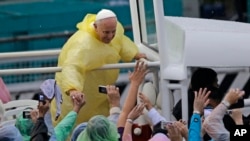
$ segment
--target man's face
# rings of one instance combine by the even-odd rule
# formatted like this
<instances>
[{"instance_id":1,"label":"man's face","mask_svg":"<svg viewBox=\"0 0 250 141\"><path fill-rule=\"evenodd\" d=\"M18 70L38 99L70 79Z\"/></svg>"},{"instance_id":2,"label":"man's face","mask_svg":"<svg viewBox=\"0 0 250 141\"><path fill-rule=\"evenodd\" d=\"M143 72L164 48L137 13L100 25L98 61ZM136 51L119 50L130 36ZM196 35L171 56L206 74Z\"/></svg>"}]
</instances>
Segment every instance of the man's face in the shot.
<instances>
[{"instance_id":1,"label":"man's face","mask_svg":"<svg viewBox=\"0 0 250 141\"><path fill-rule=\"evenodd\" d=\"M102 20L101 20L95 23L94 26L98 37L100 41L101 41L107 44L111 42L111 41L114 37L116 32L116 28L117 22L116 18L107 18Z\"/></svg>"}]
</instances>

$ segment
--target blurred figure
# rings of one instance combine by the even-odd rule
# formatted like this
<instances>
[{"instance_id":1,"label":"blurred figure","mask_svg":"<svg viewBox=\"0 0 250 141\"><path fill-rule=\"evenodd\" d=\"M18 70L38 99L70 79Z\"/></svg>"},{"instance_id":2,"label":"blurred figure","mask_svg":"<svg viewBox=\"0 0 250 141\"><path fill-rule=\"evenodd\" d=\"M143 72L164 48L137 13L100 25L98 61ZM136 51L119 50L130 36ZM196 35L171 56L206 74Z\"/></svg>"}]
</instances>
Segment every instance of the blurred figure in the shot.
<instances>
[{"instance_id":1,"label":"blurred figure","mask_svg":"<svg viewBox=\"0 0 250 141\"><path fill-rule=\"evenodd\" d=\"M202 122L202 117L204 108L208 105L209 101L208 97L211 91L207 91L207 90L205 87L204 89L200 88L199 91L195 91L195 97L193 107L193 114L191 118L191 121L188 134L188 140L191 141L202 141L201 132L202 134L202 126L201 128Z\"/></svg>"},{"instance_id":2,"label":"blurred figure","mask_svg":"<svg viewBox=\"0 0 250 141\"><path fill-rule=\"evenodd\" d=\"M119 135L117 131L117 128L115 124L107 119L107 118L101 115L97 115L97 116L92 117L88 122L86 129L81 132L77 139L77 141L118 141Z\"/></svg>"},{"instance_id":3,"label":"blurred figure","mask_svg":"<svg viewBox=\"0 0 250 141\"><path fill-rule=\"evenodd\" d=\"M20 114L17 118L15 124L16 128L17 127L21 134L23 138L23 141L30 141L30 136L32 132L32 130L36 121L33 121L32 118L27 116L27 117L22 116L25 114ZM23 110L26 112L26 111L31 113L30 114L32 113L30 112L34 109L31 108L27 108Z\"/></svg>"},{"instance_id":4,"label":"blurred figure","mask_svg":"<svg viewBox=\"0 0 250 141\"><path fill-rule=\"evenodd\" d=\"M9 91L4 82L2 78L0 76L0 100L4 103L6 103L10 101L11 100L11 96Z\"/></svg>"},{"instance_id":5,"label":"blurred figure","mask_svg":"<svg viewBox=\"0 0 250 141\"><path fill-rule=\"evenodd\" d=\"M31 139L29 140L34 141L49 141L50 137L50 135L48 133L48 129L45 123L44 118L45 115L49 109L49 100L45 100L45 103L41 102L39 102L38 106L38 110L39 114L33 129L32 130L31 135Z\"/></svg>"},{"instance_id":6,"label":"blurred figure","mask_svg":"<svg viewBox=\"0 0 250 141\"><path fill-rule=\"evenodd\" d=\"M4 109L2 101L0 99L0 140L3 141L23 141L23 140L22 136L17 128L13 125L1 125L2 120L3 122L4 117L5 109Z\"/></svg>"},{"instance_id":7,"label":"blurred figure","mask_svg":"<svg viewBox=\"0 0 250 141\"><path fill-rule=\"evenodd\" d=\"M230 89L225 96L222 101L211 113L205 120L203 126L206 131L213 140L218 141L229 141L230 139L230 135L229 130L226 129L223 122L223 118L225 114L226 114L229 107L233 104L237 103L237 101L243 97L245 93L245 92L238 89Z\"/></svg>"},{"instance_id":8,"label":"blurred figure","mask_svg":"<svg viewBox=\"0 0 250 141\"><path fill-rule=\"evenodd\" d=\"M52 120L50 115L50 111L46 111L46 112L43 117L44 118L37 119L37 117L41 114L38 114L34 111L31 113L33 121L37 121L41 123L41 128L45 130L43 126L44 122L45 123L49 137L49 141L66 141L70 134L74 126L80 110L85 104L85 98L84 94L77 94L73 97L71 97L71 103L73 106L71 111L54 127L52 124ZM56 113L58 118L60 116L60 112L61 108L60 109L62 99L60 91L54 79L47 79L40 85L41 92L38 93L39 100L39 104L42 103L44 104L48 102L50 107L50 103L52 99L56 99L57 105L57 111ZM43 108L43 105L39 105L42 106ZM40 121L43 120L45 121Z\"/></svg>"},{"instance_id":9,"label":"blurred figure","mask_svg":"<svg viewBox=\"0 0 250 141\"><path fill-rule=\"evenodd\" d=\"M209 68L198 68L198 69L194 71L191 77L191 80L188 91L188 125L189 125L191 117L193 113L194 92L195 91L199 91L200 88L214 87L217 88L218 86L219 88L217 80L218 82L217 74L213 69ZM181 99L180 99L174 107L173 110L173 114L177 120L180 120L182 118L182 114ZM217 94L219 94L218 92Z\"/></svg>"},{"instance_id":10,"label":"blurred figure","mask_svg":"<svg viewBox=\"0 0 250 141\"><path fill-rule=\"evenodd\" d=\"M247 0L234 0L235 9L237 13L238 19L237 17L236 21L243 22L247 22L248 18L247 20Z\"/></svg>"}]
</instances>

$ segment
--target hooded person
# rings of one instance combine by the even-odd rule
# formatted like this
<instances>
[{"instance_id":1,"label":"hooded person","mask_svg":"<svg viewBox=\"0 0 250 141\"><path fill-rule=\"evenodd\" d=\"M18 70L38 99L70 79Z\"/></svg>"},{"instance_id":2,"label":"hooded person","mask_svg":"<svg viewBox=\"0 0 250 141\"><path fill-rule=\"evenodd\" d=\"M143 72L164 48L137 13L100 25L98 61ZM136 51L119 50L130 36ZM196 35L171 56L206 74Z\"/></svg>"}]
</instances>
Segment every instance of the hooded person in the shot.
<instances>
[{"instance_id":1,"label":"hooded person","mask_svg":"<svg viewBox=\"0 0 250 141\"><path fill-rule=\"evenodd\" d=\"M161 133L158 133L154 135L149 141L170 141L170 140L165 134Z\"/></svg>"},{"instance_id":2,"label":"hooded person","mask_svg":"<svg viewBox=\"0 0 250 141\"><path fill-rule=\"evenodd\" d=\"M30 141L30 140L32 129L34 126L34 124L31 118L23 118L23 116L21 113L17 118L15 124L15 125L20 132L22 136L23 140L24 141ZM32 109L33 108L29 108L30 112ZM28 109L27 107L25 110Z\"/></svg>"},{"instance_id":3,"label":"hooded person","mask_svg":"<svg viewBox=\"0 0 250 141\"><path fill-rule=\"evenodd\" d=\"M0 101L0 141L23 141L23 140L22 136L17 128L13 125L1 125L2 120L3 122L5 110L3 104L1 100Z\"/></svg>"},{"instance_id":4,"label":"hooded person","mask_svg":"<svg viewBox=\"0 0 250 141\"><path fill-rule=\"evenodd\" d=\"M97 116L92 117L89 121L85 129L81 132L77 138L77 141L118 141L119 137L120 137L117 131L117 128L115 124L107 119L107 118L101 115L97 115Z\"/></svg>"},{"instance_id":5,"label":"hooded person","mask_svg":"<svg viewBox=\"0 0 250 141\"><path fill-rule=\"evenodd\" d=\"M80 110L76 125L83 122L87 122L90 118L96 115L102 115L109 116L109 103L106 95L99 93L98 88L99 85L110 85L115 83L119 74L119 69L105 70L94 70L101 67L106 64L112 64L120 62L118 61L129 62L135 59L146 58L145 54L139 53L137 47L128 37L124 35L124 30L121 24L117 20L116 16L111 10L103 9L96 14L88 14L84 17L83 21L77 24L78 31L71 36L64 45L58 59L58 66L62 68L62 72L57 72L55 78L59 87L61 89L63 100L61 111L61 115L56 122L54 119L52 124L56 125L72 108L72 104L70 102L70 95L72 98L75 93L84 93L87 101L85 106ZM52 99L51 108L52 119L56 118L56 102Z\"/></svg>"},{"instance_id":6,"label":"hooded person","mask_svg":"<svg viewBox=\"0 0 250 141\"><path fill-rule=\"evenodd\" d=\"M23 140L22 136L17 128L13 125L8 125L4 126L1 126L0 129L0 140L3 141L23 141Z\"/></svg>"},{"instance_id":7,"label":"hooded person","mask_svg":"<svg viewBox=\"0 0 250 141\"><path fill-rule=\"evenodd\" d=\"M55 111L56 116L55 116L54 120L57 120L60 115L61 111L62 96L61 93L60 89L57 84L55 80L56 79L46 79L40 86L41 93L40 91L39 96L40 98L40 95L44 95L50 102L53 99L55 99L56 103L56 113ZM50 136L50 141L55 141L57 140L56 135L52 121L53 121L52 117L51 116L51 111L47 111L44 118L45 118L45 123L48 128L48 133L51 137Z\"/></svg>"}]
</instances>

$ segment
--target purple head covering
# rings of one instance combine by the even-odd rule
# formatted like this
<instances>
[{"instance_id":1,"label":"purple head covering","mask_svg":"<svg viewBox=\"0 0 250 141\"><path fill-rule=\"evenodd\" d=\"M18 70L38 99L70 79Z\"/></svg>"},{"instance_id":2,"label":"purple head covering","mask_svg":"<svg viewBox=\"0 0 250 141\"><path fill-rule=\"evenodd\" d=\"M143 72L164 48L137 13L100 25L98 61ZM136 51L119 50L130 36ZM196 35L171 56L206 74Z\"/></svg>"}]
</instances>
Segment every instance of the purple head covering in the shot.
<instances>
[{"instance_id":1,"label":"purple head covering","mask_svg":"<svg viewBox=\"0 0 250 141\"><path fill-rule=\"evenodd\" d=\"M154 135L149 141L170 141L170 140L165 134L161 133L158 133Z\"/></svg>"},{"instance_id":2,"label":"purple head covering","mask_svg":"<svg viewBox=\"0 0 250 141\"><path fill-rule=\"evenodd\" d=\"M61 107L62 99L62 95L60 89L56 83L57 82L53 79L49 79L45 80L41 85L40 88L45 96L49 99L52 100L55 96L56 104L56 108L57 108L56 112L56 116L55 120L57 120L61 113Z\"/></svg>"}]
</instances>

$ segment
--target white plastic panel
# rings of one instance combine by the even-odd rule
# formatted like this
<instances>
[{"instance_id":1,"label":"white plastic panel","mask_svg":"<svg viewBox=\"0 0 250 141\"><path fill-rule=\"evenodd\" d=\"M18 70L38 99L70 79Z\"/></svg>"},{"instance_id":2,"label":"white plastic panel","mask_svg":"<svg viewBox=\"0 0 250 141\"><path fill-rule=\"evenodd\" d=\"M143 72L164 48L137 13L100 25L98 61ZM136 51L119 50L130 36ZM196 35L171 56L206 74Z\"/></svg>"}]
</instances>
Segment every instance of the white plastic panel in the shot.
<instances>
[{"instance_id":1,"label":"white plastic panel","mask_svg":"<svg viewBox=\"0 0 250 141\"><path fill-rule=\"evenodd\" d=\"M178 63L181 66L202 66L225 67L233 67L250 66L250 54L249 56L250 48L250 24L230 21L217 20L205 19L192 18L180 17L173 17L165 16L165 25L172 25L170 30L166 30L166 34L174 37L166 38L167 42L173 43L168 45L169 48L167 54L171 57L168 63L169 65ZM176 52L181 53L181 57L179 53L179 55L175 57Z\"/></svg>"}]
</instances>

